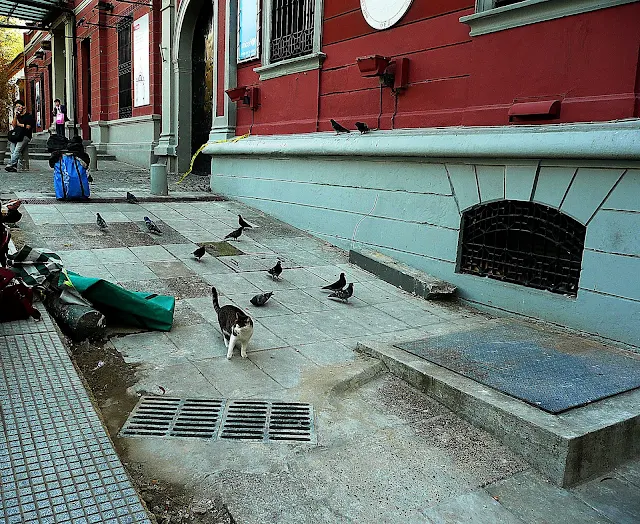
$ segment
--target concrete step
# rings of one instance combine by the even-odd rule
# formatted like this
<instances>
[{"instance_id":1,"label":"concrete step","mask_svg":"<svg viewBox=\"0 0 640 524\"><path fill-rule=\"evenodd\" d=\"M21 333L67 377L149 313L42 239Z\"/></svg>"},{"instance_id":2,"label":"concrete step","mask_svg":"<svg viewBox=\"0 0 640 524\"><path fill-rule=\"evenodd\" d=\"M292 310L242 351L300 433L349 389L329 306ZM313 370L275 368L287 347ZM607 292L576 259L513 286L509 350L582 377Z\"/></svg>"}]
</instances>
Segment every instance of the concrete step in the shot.
<instances>
[{"instance_id":1,"label":"concrete step","mask_svg":"<svg viewBox=\"0 0 640 524\"><path fill-rule=\"evenodd\" d=\"M399 288L428 300L454 297L456 286L411 267L379 252L368 250L349 250L349 262L350 262L375 275L387 282Z\"/></svg>"},{"instance_id":2,"label":"concrete step","mask_svg":"<svg viewBox=\"0 0 640 524\"><path fill-rule=\"evenodd\" d=\"M43 151L32 151L30 147L29 152L29 158L32 160L48 160L51 154L45 150ZM98 161L112 161L116 160L115 155L103 153L98 153L97 156ZM5 161L9 159L11 154L7 151L4 158Z\"/></svg>"},{"instance_id":3,"label":"concrete step","mask_svg":"<svg viewBox=\"0 0 640 524\"><path fill-rule=\"evenodd\" d=\"M558 414L549 413L499 391L384 342L367 341L358 343L357 350L366 355L380 359L392 373L438 401L469 422L493 435L526 460L543 475L557 485L563 487L572 486L609 471L619 465L640 455L640 388L625 392Z\"/></svg>"}]
</instances>

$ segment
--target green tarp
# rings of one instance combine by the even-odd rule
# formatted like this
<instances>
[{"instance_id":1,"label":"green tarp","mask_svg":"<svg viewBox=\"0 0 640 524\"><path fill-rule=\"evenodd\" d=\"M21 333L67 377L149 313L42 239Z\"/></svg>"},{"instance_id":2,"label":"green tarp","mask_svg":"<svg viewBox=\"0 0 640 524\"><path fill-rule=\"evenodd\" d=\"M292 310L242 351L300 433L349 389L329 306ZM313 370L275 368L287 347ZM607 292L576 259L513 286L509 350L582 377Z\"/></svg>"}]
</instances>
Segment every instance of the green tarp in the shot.
<instances>
[{"instance_id":1,"label":"green tarp","mask_svg":"<svg viewBox=\"0 0 640 524\"><path fill-rule=\"evenodd\" d=\"M67 273L73 285L81 295L91 302L95 308L104 314L108 319L129 325L168 332L172 328L175 298L171 296L165 296L142 292L129 291L117 285L102 279L82 276L70 271ZM60 274L60 285L64 286L65 276Z\"/></svg>"}]
</instances>

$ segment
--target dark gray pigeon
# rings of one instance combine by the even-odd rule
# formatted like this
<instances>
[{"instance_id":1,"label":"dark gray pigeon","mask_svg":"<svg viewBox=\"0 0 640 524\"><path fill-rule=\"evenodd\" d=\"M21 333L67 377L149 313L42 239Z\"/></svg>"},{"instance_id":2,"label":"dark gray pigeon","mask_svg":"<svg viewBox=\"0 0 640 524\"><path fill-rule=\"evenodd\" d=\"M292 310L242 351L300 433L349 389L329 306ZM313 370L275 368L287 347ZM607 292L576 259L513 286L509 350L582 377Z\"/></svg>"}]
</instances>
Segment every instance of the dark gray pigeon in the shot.
<instances>
[{"instance_id":1,"label":"dark gray pigeon","mask_svg":"<svg viewBox=\"0 0 640 524\"><path fill-rule=\"evenodd\" d=\"M201 261L200 260L204 255L206 251L205 247L203 246L198 248L193 252L193 254L197 261Z\"/></svg>"},{"instance_id":2,"label":"dark gray pigeon","mask_svg":"<svg viewBox=\"0 0 640 524\"><path fill-rule=\"evenodd\" d=\"M143 217L148 230L152 233L157 234L162 234L162 232L158 227L149 217L145 216L146 217Z\"/></svg>"},{"instance_id":3,"label":"dark gray pigeon","mask_svg":"<svg viewBox=\"0 0 640 524\"><path fill-rule=\"evenodd\" d=\"M236 239L236 240L240 237L242 233L244 228L243 227L239 227L239 228L233 231L225 236L224 239Z\"/></svg>"},{"instance_id":4,"label":"dark gray pigeon","mask_svg":"<svg viewBox=\"0 0 640 524\"><path fill-rule=\"evenodd\" d=\"M331 124L333 128L338 134L343 133L350 133L349 129L346 128L337 122L333 119L330 119Z\"/></svg>"},{"instance_id":5,"label":"dark gray pigeon","mask_svg":"<svg viewBox=\"0 0 640 524\"><path fill-rule=\"evenodd\" d=\"M345 273L340 273L340 275L339 279L335 282L326 286L322 287L322 289L324 289L332 291L342 290L346 284L346 280Z\"/></svg>"},{"instance_id":6,"label":"dark gray pigeon","mask_svg":"<svg viewBox=\"0 0 640 524\"><path fill-rule=\"evenodd\" d=\"M368 133L370 130L367 124L363 122L355 122L355 125L358 130L362 134Z\"/></svg>"},{"instance_id":7,"label":"dark gray pigeon","mask_svg":"<svg viewBox=\"0 0 640 524\"><path fill-rule=\"evenodd\" d=\"M268 272L274 280L279 279L283 269L281 265L281 261L279 260L278 260L274 267L270 268Z\"/></svg>"},{"instance_id":8,"label":"dark gray pigeon","mask_svg":"<svg viewBox=\"0 0 640 524\"><path fill-rule=\"evenodd\" d=\"M341 300L346 303L353 294L353 283L349 283L346 289L339 290L335 291L328 296L328 298L335 298Z\"/></svg>"},{"instance_id":9,"label":"dark gray pigeon","mask_svg":"<svg viewBox=\"0 0 640 524\"><path fill-rule=\"evenodd\" d=\"M96 213L97 217L97 220L96 220L98 227L102 230L109 228L105 220L101 217L100 213Z\"/></svg>"},{"instance_id":10,"label":"dark gray pigeon","mask_svg":"<svg viewBox=\"0 0 640 524\"><path fill-rule=\"evenodd\" d=\"M256 295L250 299L250 302L255 306L263 306L270 298L273 294L273 292L269 292L265 293Z\"/></svg>"},{"instance_id":11,"label":"dark gray pigeon","mask_svg":"<svg viewBox=\"0 0 640 524\"><path fill-rule=\"evenodd\" d=\"M135 195L129 192L127 192L126 195L126 200L128 203L135 204L139 204L139 202Z\"/></svg>"},{"instance_id":12,"label":"dark gray pigeon","mask_svg":"<svg viewBox=\"0 0 640 524\"><path fill-rule=\"evenodd\" d=\"M244 228L251 228L253 227L250 223L246 222L240 214L238 214L239 220L239 225Z\"/></svg>"}]
</instances>

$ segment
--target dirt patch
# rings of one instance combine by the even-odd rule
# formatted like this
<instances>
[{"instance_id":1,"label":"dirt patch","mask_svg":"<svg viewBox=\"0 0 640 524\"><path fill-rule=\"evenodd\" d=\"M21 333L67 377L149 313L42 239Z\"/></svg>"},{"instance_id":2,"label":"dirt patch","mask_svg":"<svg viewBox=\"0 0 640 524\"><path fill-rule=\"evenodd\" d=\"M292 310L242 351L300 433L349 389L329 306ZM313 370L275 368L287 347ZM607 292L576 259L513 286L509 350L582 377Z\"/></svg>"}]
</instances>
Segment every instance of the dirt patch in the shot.
<instances>
[{"instance_id":1,"label":"dirt patch","mask_svg":"<svg viewBox=\"0 0 640 524\"><path fill-rule=\"evenodd\" d=\"M126 439L117 438L117 434L137 402L138 397L127 394L127 389L136 383L136 365L126 363L120 353L107 341L73 343L65 340L76 366L82 374L100 412L118 453L134 485L158 524L235 524L235 521L222 501L218 499L196 499L193 494L183 486L164 479L150 478L145 471L144 465L133 461L129 457Z\"/></svg>"}]
</instances>

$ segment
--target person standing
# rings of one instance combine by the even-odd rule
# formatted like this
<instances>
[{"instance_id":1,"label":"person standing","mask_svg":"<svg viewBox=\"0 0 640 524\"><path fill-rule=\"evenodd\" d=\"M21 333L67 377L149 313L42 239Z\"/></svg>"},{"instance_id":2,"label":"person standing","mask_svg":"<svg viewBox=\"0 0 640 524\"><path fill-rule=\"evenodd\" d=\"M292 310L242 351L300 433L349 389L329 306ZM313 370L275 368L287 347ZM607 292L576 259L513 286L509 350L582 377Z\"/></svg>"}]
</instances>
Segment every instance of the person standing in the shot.
<instances>
[{"instance_id":1,"label":"person standing","mask_svg":"<svg viewBox=\"0 0 640 524\"><path fill-rule=\"evenodd\" d=\"M33 130L36 125L35 119L30 113L26 112L26 107L24 101L20 100L16 100L14 104L14 117L12 123L13 130L16 130L16 142L10 141L11 158L9 163L5 168L6 171L15 172L23 167L23 154L32 138Z\"/></svg>"},{"instance_id":2,"label":"person standing","mask_svg":"<svg viewBox=\"0 0 640 524\"><path fill-rule=\"evenodd\" d=\"M66 115L66 106L62 105L60 99L56 98L54 101L53 116L56 127L56 134L60 136L65 136L65 123L68 119Z\"/></svg>"}]
</instances>

